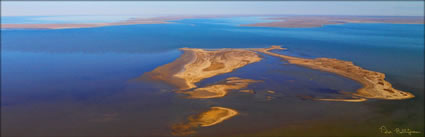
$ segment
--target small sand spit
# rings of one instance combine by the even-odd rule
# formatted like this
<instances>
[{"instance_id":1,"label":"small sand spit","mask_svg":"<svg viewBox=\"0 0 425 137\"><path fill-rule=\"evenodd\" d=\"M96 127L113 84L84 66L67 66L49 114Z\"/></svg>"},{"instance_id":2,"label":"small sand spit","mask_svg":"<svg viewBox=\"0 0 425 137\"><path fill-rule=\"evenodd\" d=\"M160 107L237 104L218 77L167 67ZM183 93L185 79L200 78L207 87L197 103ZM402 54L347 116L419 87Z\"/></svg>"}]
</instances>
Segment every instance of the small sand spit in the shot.
<instances>
[{"instance_id":1,"label":"small sand spit","mask_svg":"<svg viewBox=\"0 0 425 137\"><path fill-rule=\"evenodd\" d=\"M188 122L182 123L180 123L172 125L172 134L178 136L183 136L190 135L196 133L195 129L201 127L206 127L215 125L233 117L239 114L238 113L237 111L229 108L219 107L212 107L207 111L203 112L197 115L193 115L188 117Z\"/></svg>"},{"instance_id":2,"label":"small sand spit","mask_svg":"<svg viewBox=\"0 0 425 137\"><path fill-rule=\"evenodd\" d=\"M255 91L251 90L241 90L238 92L246 93L255 94Z\"/></svg>"}]
</instances>

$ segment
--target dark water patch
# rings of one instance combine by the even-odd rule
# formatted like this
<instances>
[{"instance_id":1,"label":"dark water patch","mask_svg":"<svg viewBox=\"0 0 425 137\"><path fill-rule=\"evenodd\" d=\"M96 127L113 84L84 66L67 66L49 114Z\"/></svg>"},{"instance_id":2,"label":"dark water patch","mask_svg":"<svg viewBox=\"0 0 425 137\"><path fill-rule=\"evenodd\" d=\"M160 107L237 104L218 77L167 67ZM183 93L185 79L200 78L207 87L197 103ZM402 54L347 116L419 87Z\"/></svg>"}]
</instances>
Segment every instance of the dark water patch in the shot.
<instances>
[{"instance_id":1,"label":"dark water patch","mask_svg":"<svg viewBox=\"0 0 425 137\"><path fill-rule=\"evenodd\" d=\"M312 89L321 93L335 93L333 94L339 93L339 90L332 89L326 88L320 88L316 89Z\"/></svg>"}]
</instances>

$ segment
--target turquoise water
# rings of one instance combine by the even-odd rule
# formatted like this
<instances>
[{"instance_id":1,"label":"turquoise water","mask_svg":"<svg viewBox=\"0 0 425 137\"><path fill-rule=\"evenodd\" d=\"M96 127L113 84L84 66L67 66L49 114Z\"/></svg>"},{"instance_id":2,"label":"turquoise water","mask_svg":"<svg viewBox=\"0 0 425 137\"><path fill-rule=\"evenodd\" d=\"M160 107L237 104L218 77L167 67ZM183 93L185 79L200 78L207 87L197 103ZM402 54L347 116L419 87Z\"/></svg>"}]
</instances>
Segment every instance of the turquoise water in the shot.
<instances>
[{"instance_id":1,"label":"turquoise water","mask_svg":"<svg viewBox=\"0 0 425 137\"><path fill-rule=\"evenodd\" d=\"M217 126L199 129L199 135L228 135L250 133L275 133L268 130L277 128L279 135L283 135L288 125L299 125L305 121L342 120L360 135L379 135L377 128L383 124L393 127L401 127L419 130L423 129L424 65L424 25L392 24L357 24L329 25L318 28L286 28L242 27L238 24L267 21L257 17L241 17L237 18L203 19L191 19L179 20L174 24L152 24L73 29L43 30L2 30L2 88L2 125L2 135L105 135L128 136L170 135L170 125L185 119L189 115L195 114L212 106L230 107L240 111L241 115L221 123ZM385 73L388 81L392 83L395 88L411 92L418 97L410 100L392 101L373 100L361 103L329 102L306 101L298 97L304 95L324 97L335 96L335 92L342 90L352 92L361 86L348 79L336 75L285 64L280 59L265 55L263 60L230 73L204 80L198 85L207 85L224 79L230 76L255 79L265 81L249 86L257 92L253 95L233 92L224 98L204 100L189 100L173 92L173 87L157 82L133 81L145 72L148 72L159 66L173 61L182 54L178 49L183 47L198 48L263 48L272 45L281 45L289 49L278 53L308 58L327 57L351 61L364 68ZM330 126L343 134L355 134L345 130L337 130L341 125L335 124ZM266 94L268 89L276 91L275 95ZM272 96L273 100L267 101L265 96ZM14 22L20 22L19 18Z\"/></svg>"}]
</instances>

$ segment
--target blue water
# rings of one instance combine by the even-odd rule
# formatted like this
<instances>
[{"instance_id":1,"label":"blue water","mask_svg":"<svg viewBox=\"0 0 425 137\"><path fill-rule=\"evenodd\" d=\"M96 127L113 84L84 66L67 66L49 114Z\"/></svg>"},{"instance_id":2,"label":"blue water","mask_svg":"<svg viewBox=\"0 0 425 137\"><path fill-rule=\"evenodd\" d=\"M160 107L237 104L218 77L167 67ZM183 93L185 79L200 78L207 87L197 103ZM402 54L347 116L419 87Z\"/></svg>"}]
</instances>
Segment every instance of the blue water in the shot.
<instances>
[{"instance_id":1,"label":"blue water","mask_svg":"<svg viewBox=\"0 0 425 137\"><path fill-rule=\"evenodd\" d=\"M424 26L420 25L392 24L358 24L330 25L318 28L304 28L300 29L286 28L241 27L233 25L223 25L219 23L228 24L230 19L220 19L213 21L213 19L192 19L188 20L176 21L180 24L155 24L105 27L82 29L44 30L5 30L2 42L2 50L12 50L32 52L75 53L75 52L96 53L112 52L117 53L148 53L174 50L182 47L203 48L242 48L265 47L272 45L282 45L290 50L292 54L297 54L308 57L327 57L353 61L360 66L392 75L415 77L419 80L423 77Z\"/></svg>"},{"instance_id":2,"label":"blue water","mask_svg":"<svg viewBox=\"0 0 425 137\"><path fill-rule=\"evenodd\" d=\"M149 134L145 131L157 131L161 133L168 131L168 127L163 125L181 119L195 108L202 108L213 104L228 105L251 112L248 116L238 119L263 119L255 116L266 115L275 119L262 118L269 123L286 122L299 118L308 119L312 113L321 118L318 108L334 108L340 114L351 111L346 105L360 109L356 118L363 118L360 114L371 113L378 116L396 117L394 121L420 129L424 126L420 117L423 116L424 68L424 25L402 24L359 24L329 25L317 28L288 28L242 27L238 24L261 22L268 21L258 17L242 17L240 18L198 19L177 20L175 24L151 24L72 29L42 30L2 30L1 42L2 54L2 121L10 126L1 129L9 135L20 135L20 129L28 128L28 134L51 135L61 135L61 133L74 133L65 126L56 125L86 125L92 129L75 129L75 135L128 135L126 133L134 133L140 135L164 135L162 134ZM283 45L287 50L278 53L308 58L327 57L351 61L364 68L385 73L389 82L396 88L411 92L418 97L408 101L400 101L393 104L398 109L382 110L372 106L388 106L386 102L373 102L369 104L334 104L314 102L316 107L305 107L313 105L301 100L296 95L325 94L332 94L340 90L355 90L359 85L347 79L330 74L294 66L286 67L279 59L267 56L262 62L225 75L215 77L200 83L205 85L222 80L227 76L237 76L265 80L273 90L282 90L278 94L281 99L264 107L265 84L253 85L259 93L251 97L244 95L231 96L222 100L196 101L176 98L171 90L161 83L149 82L134 82L133 80L159 66L170 62L182 55L178 49L183 47L198 48L263 48L271 45ZM123 127L118 129L106 126L97 127L99 117L113 124ZM313 112L300 115L301 111L285 112L294 103L305 111ZM52 116L57 122L50 121L44 126L37 128L27 122L35 123L44 121ZM2 23L27 22L28 18L8 18L9 21L4 21L2 16ZM254 106L255 110L251 110L239 102L228 103L232 100L244 101L253 100L249 106ZM236 119L230 125L241 127L241 131L247 123L241 122ZM227 131L225 129L213 128L202 132L207 133L213 130ZM105 117L116 114L121 121ZM71 120L60 118L63 114L67 114ZM151 120L158 121L158 124L145 124ZM267 127L267 122L260 122L257 124ZM279 107L286 108L278 111L271 107ZM392 114L410 112L401 116ZM30 23L47 23L33 20ZM56 132L47 129L52 128L57 128ZM406 116L413 120L406 122ZM143 119L140 115L151 116ZM284 117L285 113L294 117ZM32 118L24 114L32 114ZM69 113L66 109L74 110ZM164 114L173 114L172 117ZM245 130L251 129L245 126ZM18 123L28 123L23 125Z\"/></svg>"}]
</instances>

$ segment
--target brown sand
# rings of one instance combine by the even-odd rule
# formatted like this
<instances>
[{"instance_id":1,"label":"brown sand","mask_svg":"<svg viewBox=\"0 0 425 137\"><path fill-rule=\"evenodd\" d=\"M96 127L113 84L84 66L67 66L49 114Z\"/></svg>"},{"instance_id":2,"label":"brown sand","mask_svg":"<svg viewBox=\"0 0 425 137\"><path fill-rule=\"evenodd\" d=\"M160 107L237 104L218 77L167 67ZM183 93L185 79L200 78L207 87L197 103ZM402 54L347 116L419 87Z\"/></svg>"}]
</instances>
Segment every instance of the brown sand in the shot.
<instances>
[{"instance_id":1,"label":"brown sand","mask_svg":"<svg viewBox=\"0 0 425 137\"><path fill-rule=\"evenodd\" d=\"M173 85L177 87L181 90L185 90L197 87L196 86L195 83L199 82L204 79L212 77L217 75L231 72L236 69L240 68L248 64L260 61L262 58L255 52L247 50L237 49L231 49L209 50L187 48L183 48L180 50L184 51L184 54L174 62L159 67L154 70L143 75L142 77L148 77L152 79L160 80Z\"/></svg>"},{"instance_id":2,"label":"brown sand","mask_svg":"<svg viewBox=\"0 0 425 137\"><path fill-rule=\"evenodd\" d=\"M184 52L181 56L174 61L168 64L155 68L153 71L149 72L143 74L139 79L145 79L157 80L168 83L169 84L178 87L179 89L183 89L187 88L187 86L185 80L181 78L173 76L183 70L185 65L191 62L196 55L194 51L190 50L183 50Z\"/></svg>"},{"instance_id":3,"label":"brown sand","mask_svg":"<svg viewBox=\"0 0 425 137\"><path fill-rule=\"evenodd\" d=\"M267 93L274 94L275 94L275 91L269 90L268 89Z\"/></svg>"},{"instance_id":4,"label":"brown sand","mask_svg":"<svg viewBox=\"0 0 425 137\"><path fill-rule=\"evenodd\" d=\"M238 92L246 93L255 94L255 91L251 90L241 90Z\"/></svg>"},{"instance_id":5,"label":"brown sand","mask_svg":"<svg viewBox=\"0 0 425 137\"><path fill-rule=\"evenodd\" d=\"M310 68L333 73L349 78L358 82L364 86L362 88L358 89L356 93L352 94L354 96L366 98L384 99L391 100L397 100L413 98L414 96L413 94L395 89L392 86L389 82L385 81L385 74L364 69L360 67L353 64L352 62L339 60L337 59L325 58L307 59L289 56L279 54L275 53L269 52L270 50L279 49L281 50L284 49L279 46L273 46L269 48L257 49L253 49L253 50L264 53L270 55L282 58L286 60L291 64L294 64Z\"/></svg>"},{"instance_id":6,"label":"brown sand","mask_svg":"<svg viewBox=\"0 0 425 137\"><path fill-rule=\"evenodd\" d=\"M191 116L188 118L188 122L175 124L172 127L173 132L171 133L174 135L182 136L196 133L195 129L201 127L206 127L215 125L224 121L239 114L238 113L237 111L229 108L219 107L212 107L207 111L203 112L200 114Z\"/></svg>"},{"instance_id":7,"label":"brown sand","mask_svg":"<svg viewBox=\"0 0 425 137\"><path fill-rule=\"evenodd\" d=\"M240 26L247 26L270 27L275 27L296 28L304 28L317 27L321 27L325 25L335 24L356 23L382 23L405 24L424 24L424 18L421 16L379 16L375 17L369 16L289 16L285 17L267 18L271 20L277 20L273 22L258 23L252 24L245 24Z\"/></svg>"},{"instance_id":8,"label":"brown sand","mask_svg":"<svg viewBox=\"0 0 425 137\"><path fill-rule=\"evenodd\" d=\"M313 98L313 100L324 101L334 101L349 102L362 102L368 100L364 98L350 99L317 99Z\"/></svg>"},{"instance_id":9,"label":"brown sand","mask_svg":"<svg viewBox=\"0 0 425 137\"><path fill-rule=\"evenodd\" d=\"M223 82L216 84L200 88L196 88L192 90L188 91L181 91L185 94L189 95L189 98L215 98L224 97L229 91L234 90L235 90L247 87L250 83L258 82L260 81L248 79L242 79L238 77L231 77L229 78L228 78Z\"/></svg>"},{"instance_id":10,"label":"brown sand","mask_svg":"<svg viewBox=\"0 0 425 137\"><path fill-rule=\"evenodd\" d=\"M266 96L266 100L269 101L273 99L274 98L270 96Z\"/></svg>"}]
</instances>

